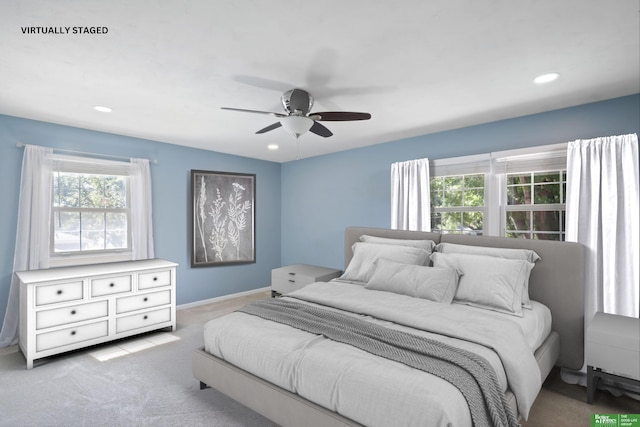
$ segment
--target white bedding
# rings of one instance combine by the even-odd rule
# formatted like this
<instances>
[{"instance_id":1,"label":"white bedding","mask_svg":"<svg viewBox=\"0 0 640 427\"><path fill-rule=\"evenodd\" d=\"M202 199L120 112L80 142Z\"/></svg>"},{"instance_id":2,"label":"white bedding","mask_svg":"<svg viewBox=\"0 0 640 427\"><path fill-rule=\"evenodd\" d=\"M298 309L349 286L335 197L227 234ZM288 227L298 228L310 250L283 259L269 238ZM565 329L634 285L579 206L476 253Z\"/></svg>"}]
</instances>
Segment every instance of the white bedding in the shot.
<instances>
[{"instance_id":1,"label":"white bedding","mask_svg":"<svg viewBox=\"0 0 640 427\"><path fill-rule=\"evenodd\" d=\"M245 370L362 424L372 426L406 425L463 426L472 424L465 399L455 386L435 376L322 337L243 313L237 312L208 322L205 326L205 350ZM520 318L457 304L443 304L387 292L368 290L358 285L333 282L312 284L286 297L349 311L369 321L457 345L484 357L494 368L503 391L510 390L516 395L519 412L525 419L540 388L540 375L532 350L550 324L545 325L544 307L532 310L530 315ZM526 339L523 331L536 334L536 340ZM437 330L449 336L444 336L416 328ZM484 342L487 346L472 341Z\"/></svg>"}]
</instances>

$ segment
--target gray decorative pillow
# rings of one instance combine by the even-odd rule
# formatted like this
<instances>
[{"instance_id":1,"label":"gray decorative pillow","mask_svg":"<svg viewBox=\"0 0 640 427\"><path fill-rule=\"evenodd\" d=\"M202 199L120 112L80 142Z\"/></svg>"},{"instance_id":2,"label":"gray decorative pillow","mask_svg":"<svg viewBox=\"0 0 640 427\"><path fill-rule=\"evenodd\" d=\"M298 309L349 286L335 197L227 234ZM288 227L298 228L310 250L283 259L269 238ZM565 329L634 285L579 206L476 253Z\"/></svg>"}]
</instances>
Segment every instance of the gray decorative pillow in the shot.
<instances>
[{"instance_id":1,"label":"gray decorative pillow","mask_svg":"<svg viewBox=\"0 0 640 427\"><path fill-rule=\"evenodd\" d=\"M423 265L429 261L429 252L423 249L411 247L361 242L357 242L352 246L353 256L341 279L346 280L360 282L368 282L372 274L375 267L375 262L380 258L384 258L406 264Z\"/></svg>"},{"instance_id":2,"label":"gray decorative pillow","mask_svg":"<svg viewBox=\"0 0 640 427\"><path fill-rule=\"evenodd\" d=\"M365 235L360 236L360 241L370 243L386 244L402 246L406 246L420 248L426 250L431 253L436 244L433 240L423 240L401 239L396 239Z\"/></svg>"},{"instance_id":3,"label":"gray decorative pillow","mask_svg":"<svg viewBox=\"0 0 640 427\"><path fill-rule=\"evenodd\" d=\"M375 270L365 288L375 290L391 292L448 304L452 302L458 284L459 274L455 268L441 268L404 264L382 258L377 261Z\"/></svg>"},{"instance_id":4,"label":"gray decorative pillow","mask_svg":"<svg viewBox=\"0 0 640 427\"><path fill-rule=\"evenodd\" d=\"M527 281L534 264L525 260L518 260L479 255L459 254L451 254L435 252L430 256L435 267L443 267L454 268L462 272L454 300L455 302L489 309L517 316L522 317L522 289Z\"/></svg>"},{"instance_id":5,"label":"gray decorative pillow","mask_svg":"<svg viewBox=\"0 0 640 427\"><path fill-rule=\"evenodd\" d=\"M523 260L534 263L542 258L534 251L529 249L509 248L501 248L477 246L447 243L441 243L435 246L435 251L443 253L458 253L476 255L482 255L508 259ZM531 308L529 292L529 282L528 278L522 291L522 303L525 308Z\"/></svg>"}]
</instances>

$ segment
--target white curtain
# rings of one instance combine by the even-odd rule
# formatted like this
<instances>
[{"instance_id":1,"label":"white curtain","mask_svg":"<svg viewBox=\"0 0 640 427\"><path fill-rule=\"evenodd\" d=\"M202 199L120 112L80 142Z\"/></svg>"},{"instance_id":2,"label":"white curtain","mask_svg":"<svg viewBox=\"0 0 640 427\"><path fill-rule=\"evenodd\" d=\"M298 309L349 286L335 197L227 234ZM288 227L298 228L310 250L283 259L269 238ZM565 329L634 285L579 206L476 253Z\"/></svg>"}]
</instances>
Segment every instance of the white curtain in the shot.
<instances>
[{"instance_id":1,"label":"white curtain","mask_svg":"<svg viewBox=\"0 0 640 427\"><path fill-rule=\"evenodd\" d=\"M154 258L154 248L152 214L152 187L149 160L145 159L139 159L131 158L130 185L131 207L132 256L133 260Z\"/></svg>"},{"instance_id":2,"label":"white curtain","mask_svg":"<svg viewBox=\"0 0 640 427\"><path fill-rule=\"evenodd\" d=\"M572 141L568 144L567 173L566 240L579 242L587 248L586 296L585 321L589 322L597 311L639 318L639 242L640 238L638 144L637 134Z\"/></svg>"},{"instance_id":3,"label":"white curtain","mask_svg":"<svg viewBox=\"0 0 640 427\"><path fill-rule=\"evenodd\" d=\"M45 268L49 267L49 224L51 205L51 171L53 150L50 148L26 145L24 149L18 210L18 216L13 271L21 271ZM12 274L6 312L0 335L0 348L15 344L18 338L19 304L19 281Z\"/></svg>"},{"instance_id":4,"label":"white curtain","mask_svg":"<svg viewBox=\"0 0 640 427\"><path fill-rule=\"evenodd\" d=\"M391 169L392 202L391 211L391 228L404 230L431 231L430 205L429 162L427 158L393 163Z\"/></svg>"},{"instance_id":5,"label":"white curtain","mask_svg":"<svg viewBox=\"0 0 640 427\"><path fill-rule=\"evenodd\" d=\"M566 240L578 242L586 246L585 299L585 332L596 311L633 317L639 317L639 255L640 226L639 209L639 156L637 134L572 141L568 144L567 167ZM562 369L562 377L566 382L586 385L586 362L580 373ZM615 389L609 390L617 396L621 393ZM640 389L634 389L637 394Z\"/></svg>"}]
</instances>

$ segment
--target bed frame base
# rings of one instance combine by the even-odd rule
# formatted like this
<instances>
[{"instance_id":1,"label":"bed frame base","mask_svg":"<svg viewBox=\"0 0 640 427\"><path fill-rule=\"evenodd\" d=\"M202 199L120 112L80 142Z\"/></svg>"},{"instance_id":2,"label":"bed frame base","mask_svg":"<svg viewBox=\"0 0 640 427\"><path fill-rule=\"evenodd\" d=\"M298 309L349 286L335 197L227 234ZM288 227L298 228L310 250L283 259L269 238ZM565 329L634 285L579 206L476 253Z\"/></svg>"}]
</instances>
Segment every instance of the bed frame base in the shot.
<instances>
[{"instance_id":1,"label":"bed frame base","mask_svg":"<svg viewBox=\"0 0 640 427\"><path fill-rule=\"evenodd\" d=\"M283 389L276 386L207 353L202 348L193 352L192 363L194 376L200 380L200 388L212 387L283 427L361 427L363 426Z\"/></svg>"}]
</instances>

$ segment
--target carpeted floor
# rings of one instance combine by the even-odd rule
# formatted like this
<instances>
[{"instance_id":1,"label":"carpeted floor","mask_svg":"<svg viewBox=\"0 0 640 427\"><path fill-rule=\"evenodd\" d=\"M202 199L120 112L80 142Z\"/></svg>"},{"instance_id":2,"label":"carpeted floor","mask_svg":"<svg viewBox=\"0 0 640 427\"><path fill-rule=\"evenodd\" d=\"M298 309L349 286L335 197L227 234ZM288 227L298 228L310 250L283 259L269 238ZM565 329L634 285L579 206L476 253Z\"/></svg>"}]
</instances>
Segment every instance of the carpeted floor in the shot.
<instances>
[{"instance_id":1,"label":"carpeted floor","mask_svg":"<svg viewBox=\"0 0 640 427\"><path fill-rule=\"evenodd\" d=\"M193 378L191 371L191 354L194 349L202 346L202 327L206 321L232 311L250 300L269 297L267 292L260 293L180 310L177 317L178 327L176 332L148 334L144 338L159 343L153 346L139 346L132 343L136 338L37 361L33 370L26 370L23 355L14 348L0 351L0 426L205 426L220 427L243 426L267 427L275 425L268 420L212 389L199 390L199 382ZM543 389L535 403L525 427L566 426L573 427L590 426L591 414L640 413L640 403L628 397L616 397L605 391L598 392L593 406L585 403L586 390L581 386L565 384L560 378L559 372L555 369L545 383ZM114 345L137 349L132 352L124 352L118 357L108 357L102 362L92 355L108 353L107 348Z\"/></svg>"}]
</instances>

